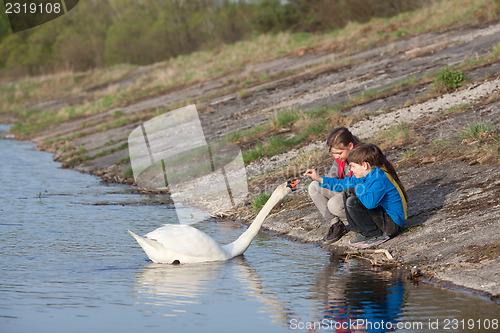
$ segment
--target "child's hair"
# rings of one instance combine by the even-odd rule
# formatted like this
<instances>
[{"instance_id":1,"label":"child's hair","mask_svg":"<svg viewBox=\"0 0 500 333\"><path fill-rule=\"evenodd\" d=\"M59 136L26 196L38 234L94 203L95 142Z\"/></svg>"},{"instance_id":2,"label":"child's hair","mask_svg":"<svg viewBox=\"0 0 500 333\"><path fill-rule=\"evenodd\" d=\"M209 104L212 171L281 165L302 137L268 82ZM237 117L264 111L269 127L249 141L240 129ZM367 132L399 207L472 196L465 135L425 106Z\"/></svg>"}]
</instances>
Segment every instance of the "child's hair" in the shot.
<instances>
[{"instance_id":1,"label":"child's hair","mask_svg":"<svg viewBox=\"0 0 500 333\"><path fill-rule=\"evenodd\" d=\"M363 162L367 162L373 167L384 167L387 171L397 183L401 190L407 202L408 202L408 196L403 185L400 180L392 164L390 163L377 145L368 143L361 143L351 150L347 159L347 163L353 163L362 164Z\"/></svg>"},{"instance_id":2,"label":"child's hair","mask_svg":"<svg viewBox=\"0 0 500 333\"><path fill-rule=\"evenodd\" d=\"M343 127L337 127L332 130L329 134L326 141L329 148L346 147L352 142L355 146L360 143L360 140L350 132L347 128L342 126Z\"/></svg>"}]
</instances>

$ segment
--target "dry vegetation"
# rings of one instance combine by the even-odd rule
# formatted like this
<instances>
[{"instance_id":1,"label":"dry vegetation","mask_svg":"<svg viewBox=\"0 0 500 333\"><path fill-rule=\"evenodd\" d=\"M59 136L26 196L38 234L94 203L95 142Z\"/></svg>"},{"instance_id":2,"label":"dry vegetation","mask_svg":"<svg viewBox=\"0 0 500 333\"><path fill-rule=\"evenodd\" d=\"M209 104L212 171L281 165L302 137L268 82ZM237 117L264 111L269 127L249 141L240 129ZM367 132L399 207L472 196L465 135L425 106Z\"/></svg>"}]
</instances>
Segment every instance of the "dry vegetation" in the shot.
<instances>
[{"instance_id":1,"label":"dry vegetation","mask_svg":"<svg viewBox=\"0 0 500 333\"><path fill-rule=\"evenodd\" d=\"M187 104L200 103L234 92L242 99L251 96L254 88L284 77L301 74L292 72L264 75L252 70L261 63L282 57L302 55L312 52L337 52L339 57L308 67L308 73L319 73L348 65L344 60L347 55L430 31L442 31L454 26L469 26L497 19L500 8L494 0L461 1L459 6L456 1L445 0L434 2L431 6L386 19L376 18L367 23L352 23L331 33L314 35L301 33L295 34L284 32L258 36L251 40L223 46L216 50L195 52L188 56L181 56L143 68L125 65L76 73L63 73L32 78L5 84L0 87L0 119L18 120L12 130L19 138L30 138L52 126L76 119L85 119L97 114L109 115L81 123L77 131L58 137L52 137L45 142L45 148L58 153L58 159L71 166L112 153L124 145L123 138L113 138L112 143L103 143L99 152L89 152L84 148L71 144L77 138L133 124ZM269 122L246 131L234 131L226 137L227 141L235 142L244 148L245 162L249 162L275 155L324 137L330 128L341 125L350 126L371 113L344 115L352 108L434 82L424 95L406 102L406 106L433 98L467 83L466 71L497 62L500 57L500 48L497 44L487 56L471 59L453 67L418 78L411 76L387 88L379 90L365 90L345 103L307 111L295 108L275 114ZM121 113L120 108L188 86L203 88L204 83L217 77L221 85L216 93L174 103L161 108L153 108L130 114ZM373 139L384 147L404 147L410 143L424 143L413 130L414 125L400 124ZM76 101L67 105L50 104L51 100L72 99ZM482 149L482 154L490 154L484 161L494 160L494 148ZM417 158L417 154L409 147L404 156ZM452 77L451 86L443 85L443 76ZM132 85L121 85L128 78L136 79ZM435 52L429 49L418 49L414 52ZM208 108L199 112L213 112ZM439 142L438 147L447 146Z\"/></svg>"}]
</instances>

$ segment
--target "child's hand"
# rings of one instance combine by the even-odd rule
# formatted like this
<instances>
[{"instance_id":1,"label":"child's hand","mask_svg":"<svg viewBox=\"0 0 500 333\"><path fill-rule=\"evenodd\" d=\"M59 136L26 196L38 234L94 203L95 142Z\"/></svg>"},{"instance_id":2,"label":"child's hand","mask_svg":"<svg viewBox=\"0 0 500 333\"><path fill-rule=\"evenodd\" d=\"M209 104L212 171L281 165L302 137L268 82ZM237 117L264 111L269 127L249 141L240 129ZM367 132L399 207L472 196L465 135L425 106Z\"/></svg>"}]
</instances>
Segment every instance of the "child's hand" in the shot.
<instances>
[{"instance_id":1,"label":"child's hand","mask_svg":"<svg viewBox=\"0 0 500 333\"><path fill-rule=\"evenodd\" d=\"M322 183L323 181L322 177L320 177L317 173L315 169L307 169L305 173L304 172L304 176L309 176L311 179L319 182Z\"/></svg>"}]
</instances>

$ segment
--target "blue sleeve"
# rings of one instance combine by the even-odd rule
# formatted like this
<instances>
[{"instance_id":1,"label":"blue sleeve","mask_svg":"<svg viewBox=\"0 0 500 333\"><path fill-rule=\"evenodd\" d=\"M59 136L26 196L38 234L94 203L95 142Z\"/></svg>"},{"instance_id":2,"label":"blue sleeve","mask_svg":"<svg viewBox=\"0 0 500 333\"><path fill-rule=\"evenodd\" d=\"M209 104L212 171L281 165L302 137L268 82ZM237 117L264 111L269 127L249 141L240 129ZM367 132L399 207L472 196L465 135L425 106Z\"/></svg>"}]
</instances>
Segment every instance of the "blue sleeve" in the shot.
<instances>
[{"instance_id":1,"label":"blue sleeve","mask_svg":"<svg viewBox=\"0 0 500 333\"><path fill-rule=\"evenodd\" d=\"M323 184L320 183L320 187L339 192L344 190L347 188L355 188L356 192L356 196L360 199L361 203L368 209L373 209L379 206L380 203L387 191L387 189L383 182L372 174L372 177L364 177L359 179L355 176L339 179L328 177L323 177Z\"/></svg>"},{"instance_id":2,"label":"blue sleeve","mask_svg":"<svg viewBox=\"0 0 500 333\"><path fill-rule=\"evenodd\" d=\"M330 177L322 177L323 181L323 183L319 183L320 187L328 189L332 191L340 192L346 189L347 188L351 188L356 186L359 182L359 180L354 176L350 177L347 177L343 179L339 179Z\"/></svg>"}]
</instances>

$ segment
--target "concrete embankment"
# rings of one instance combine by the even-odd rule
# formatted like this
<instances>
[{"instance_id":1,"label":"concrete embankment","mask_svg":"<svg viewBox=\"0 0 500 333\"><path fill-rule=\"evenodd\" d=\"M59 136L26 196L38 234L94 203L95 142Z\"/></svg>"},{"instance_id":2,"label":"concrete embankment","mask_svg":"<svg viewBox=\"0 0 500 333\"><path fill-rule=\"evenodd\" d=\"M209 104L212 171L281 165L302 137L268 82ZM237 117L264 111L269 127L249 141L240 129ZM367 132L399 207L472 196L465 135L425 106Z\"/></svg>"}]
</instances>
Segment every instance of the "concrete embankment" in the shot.
<instances>
[{"instance_id":1,"label":"concrete embankment","mask_svg":"<svg viewBox=\"0 0 500 333\"><path fill-rule=\"evenodd\" d=\"M441 33L429 33L401 40L354 54L335 53L327 47L285 57L236 71L229 76L172 88L119 107L70 119L32 134L31 139L76 170L95 174L109 182L130 182L127 139L130 132L153 115L157 108L202 99L197 105L205 134L210 141L265 123L279 111L300 108L304 113L337 105L345 105L331 122L346 125L360 138L380 144L390 160L394 163L410 197L408 218L405 232L380 246L390 251L394 257L396 266L417 267L432 281L442 281L486 295L496 301L500 294L500 214L500 161L497 141L500 116L500 60L493 54L500 42L500 23L496 22L477 27L451 29ZM325 153L324 142L314 140L272 157L264 157L247 165L250 191L254 196L264 189L270 189L289 178L300 176L307 165L326 170L333 160ZM300 241L320 244L329 227L323 220L306 193L307 182L303 182L300 190L288 198L265 222L264 229ZM442 68L461 64L468 80L462 87L430 97L424 97L433 84L432 75ZM60 100L44 101L28 107L36 110L73 105L91 97L97 90ZM123 81L129 86L141 81L141 77L158 69L159 64L133 70ZM294 137L294 123L286 128L277 128L258 140L264 142L274 136ZM232 216L246 223L256 215L247 204L236 208ZM253 78L264 76L270 78L246 88L243 93L236 89L240 80L245 80L250 71ZM489 125L485 136L467 136L473 125ZM347 249L349 234L332 246L340 253ZM369 91L378 92L347 107L347 102ZM65 156L70 150L85 152L69 160ZM99 89L104 90L121 85L119 80ZM473 60L485 59L491 55L490 60L475 64Z\"/></svg>"}]
</instances>

